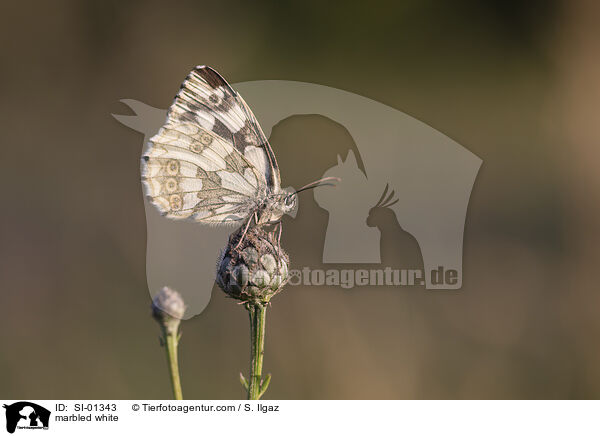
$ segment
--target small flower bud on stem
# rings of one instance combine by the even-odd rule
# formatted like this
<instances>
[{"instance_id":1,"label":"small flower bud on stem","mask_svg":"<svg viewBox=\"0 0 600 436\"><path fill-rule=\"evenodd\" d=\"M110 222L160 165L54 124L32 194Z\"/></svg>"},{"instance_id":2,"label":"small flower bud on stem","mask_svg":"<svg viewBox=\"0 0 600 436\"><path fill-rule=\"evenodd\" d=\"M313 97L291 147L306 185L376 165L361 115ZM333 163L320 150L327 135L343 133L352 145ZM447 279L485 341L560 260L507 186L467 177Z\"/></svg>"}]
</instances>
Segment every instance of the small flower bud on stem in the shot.
<instances>
[{"instance_id":1,"label":"small flower bud on stem","mask_svg":"<svg viewBox=\"0 0 600 436\"><path fill-rule=\"evenodd\" d=\"M183 400L179 371L177 349L180 337L179 330L180 321L184 314L185 310L185 305L181 296L177 291L164 286L154 298L152 304L152 316L159 324L161 328L161 345L165 347L170 377L174 399L179 400Z\"/></svg>"}]
</instances>

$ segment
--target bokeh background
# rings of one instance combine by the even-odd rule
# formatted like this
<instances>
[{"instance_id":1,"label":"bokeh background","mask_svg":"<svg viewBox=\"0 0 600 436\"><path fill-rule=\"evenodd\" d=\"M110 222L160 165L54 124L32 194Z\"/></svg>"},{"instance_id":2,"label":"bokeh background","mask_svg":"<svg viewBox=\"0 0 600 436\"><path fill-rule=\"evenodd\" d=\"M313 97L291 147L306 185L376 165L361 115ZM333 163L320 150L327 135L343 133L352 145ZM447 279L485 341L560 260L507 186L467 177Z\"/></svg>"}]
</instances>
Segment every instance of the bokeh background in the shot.
<instances>
[{"instance_id":1,"label":"bokeh background","mask_svg":"<svg viewBox=\"0 0 600 436\"><path fill-rule=\"evenodd\" d=\"M464 285L461 291L356 288L352 290L291 287L275 298L268 314L265 369L274 375L265 399L598 398L600 394L599 194L600 7L594 0L517 1L407 0L396 2L258 2L70 1L4 3L0 33L2 39L0 181L4 189L0 217L0 398L167 399L170 393L164 354L158 343L158 329L150 315L145 268L146 226L138 171L143 136L114 121L110 113L129 113L118 99L131 98L166 109L185 74L196 64L212 65L232 82L265 79L283 79L318 83L354 92L399 109L453 138L484 160L473 191L465 230ZM201 315L184 323L179 357L186 398L225 399L244 398L237 373L247 373L249 352L248 320L245 311L215 288L210 304ZM285 183L297 186L330 165L335 154L302 156L290 135L282 134L275 146ZM307 200L299 226L316 245L324 239L326 212ZM302 256L299 232L291 231L284 241L292 256ZM320 120L289 119L288 133L307 128ZM395 223L381 221L382 234Z\"/></svg>"}]
</instances>

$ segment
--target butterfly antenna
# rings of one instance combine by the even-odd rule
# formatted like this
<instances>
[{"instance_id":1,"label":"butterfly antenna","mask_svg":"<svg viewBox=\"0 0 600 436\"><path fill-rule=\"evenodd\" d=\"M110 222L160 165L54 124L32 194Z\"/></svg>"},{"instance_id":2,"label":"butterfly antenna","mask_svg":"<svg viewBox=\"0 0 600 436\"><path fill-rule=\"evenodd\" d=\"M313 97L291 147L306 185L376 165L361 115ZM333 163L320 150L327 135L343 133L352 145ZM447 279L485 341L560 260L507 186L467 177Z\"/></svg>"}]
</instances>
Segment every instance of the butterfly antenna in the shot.
<instances>
[{"instance_id":1,"label":"butterfly antenna","mask_svg":"<svg viewBox=\"0 0 600 436\"><path fill-rule=\"evenodd\" d=\"M295 195L296 194L305 190L312 189L322 186L335 186L337 185L333 182L340 182L341 180L340 178L336 177L326 177L312 182L306 185L295 191Z\"/></svg>"}]
</instances>

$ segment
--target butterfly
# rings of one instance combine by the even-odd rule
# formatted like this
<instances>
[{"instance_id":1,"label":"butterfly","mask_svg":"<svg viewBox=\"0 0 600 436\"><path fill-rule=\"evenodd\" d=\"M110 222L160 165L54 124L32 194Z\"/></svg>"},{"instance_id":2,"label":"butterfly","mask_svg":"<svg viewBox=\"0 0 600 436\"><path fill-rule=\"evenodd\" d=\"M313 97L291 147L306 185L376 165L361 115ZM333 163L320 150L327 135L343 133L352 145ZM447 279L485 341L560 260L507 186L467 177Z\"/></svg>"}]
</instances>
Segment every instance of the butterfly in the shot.
<instances>
[{"instance_id":1,"label":"butterfly","mask_svg":"<svg viewBox=\"0 0 600 436\"><path fill-rule=\"evenodd\" d=\"M254 220L255 225L278 222L285 213L290 213L297 205L296 191L282 189L279 168L273 151L254 115L242 97L212 67L198 66L187 76L168 111L166 122L156 135L150 139L142 158L142 179L148 199L165 216L172 219L191 219L202 223L221 224L234 224Z\"/></svg>"},{"instance_id":2,"label":"butterfly","mask_svg":"<svg viewBox=\"0 0 600 436\"><path fill-rule=\"evenodd\" d=\"M244 100L219 73L207 66L197 66L187 76L168 111L166 122L155 136L150 139L142 157L142 178L147 198L164 216L173 219L190 219L201 223L218 224L245 224L246 230L250 224L257 226L279 223L283 215L292 213L297 205L297 194L304 190L327 184L335 178L325 178L308 184L298 190L282 188L279 168L273 150L254 115Z\"/></svg>"}]
</instances>

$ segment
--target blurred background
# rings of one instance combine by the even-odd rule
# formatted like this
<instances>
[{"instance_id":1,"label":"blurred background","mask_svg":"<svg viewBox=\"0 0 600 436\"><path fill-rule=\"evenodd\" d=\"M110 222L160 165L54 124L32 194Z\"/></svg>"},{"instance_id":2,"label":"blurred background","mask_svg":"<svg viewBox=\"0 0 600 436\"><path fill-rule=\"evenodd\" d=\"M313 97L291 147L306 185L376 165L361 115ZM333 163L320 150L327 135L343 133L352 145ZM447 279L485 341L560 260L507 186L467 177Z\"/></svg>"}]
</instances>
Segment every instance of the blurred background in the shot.
<instances>
[{"instance_id":1,"label":"blurred background","mask_svg":"<svg viewBox=\"0 0 600 436\"><path fill-rule=\"evenodd\" d=\"M298 80L336 87L385 103L422 121L449 136L484 160L471 197L465 230L464 279L461 291L426 291L422 289L290 287L275 298L268 314L265 371L274 375L265 399L517 399L594 398L600 397L600 295L598 291L600 196L598 104L600 97L600 4L594 0L546 1L405 0L397 2L258 2L62 1L5 3L0 30L2 39L0 180L6 195L0 206L0 397L38 399L157 399L170 397L166 363L158 341L158 327L151 318L145 268L146 227L139 173L142 135L119 124L110 113L130 113L118 100L130 97L166 109L183 78L195 64L212 65L231 82L268 79ZM201 315L182 323L180 358L184 394L187 399L233 399L245 397L237 377L249 367L249 337L247 313L215 287L210 304ZM286 186L302 184L331 163L300 154L284 131L274 130L273 141ZM306 196L303 228L317 244L324 238L327 215ZM293 258L304 236L290 229L283 242ZM289 133L318 122L305 118L288 121Z\"/></svg>"}]
</instances>

